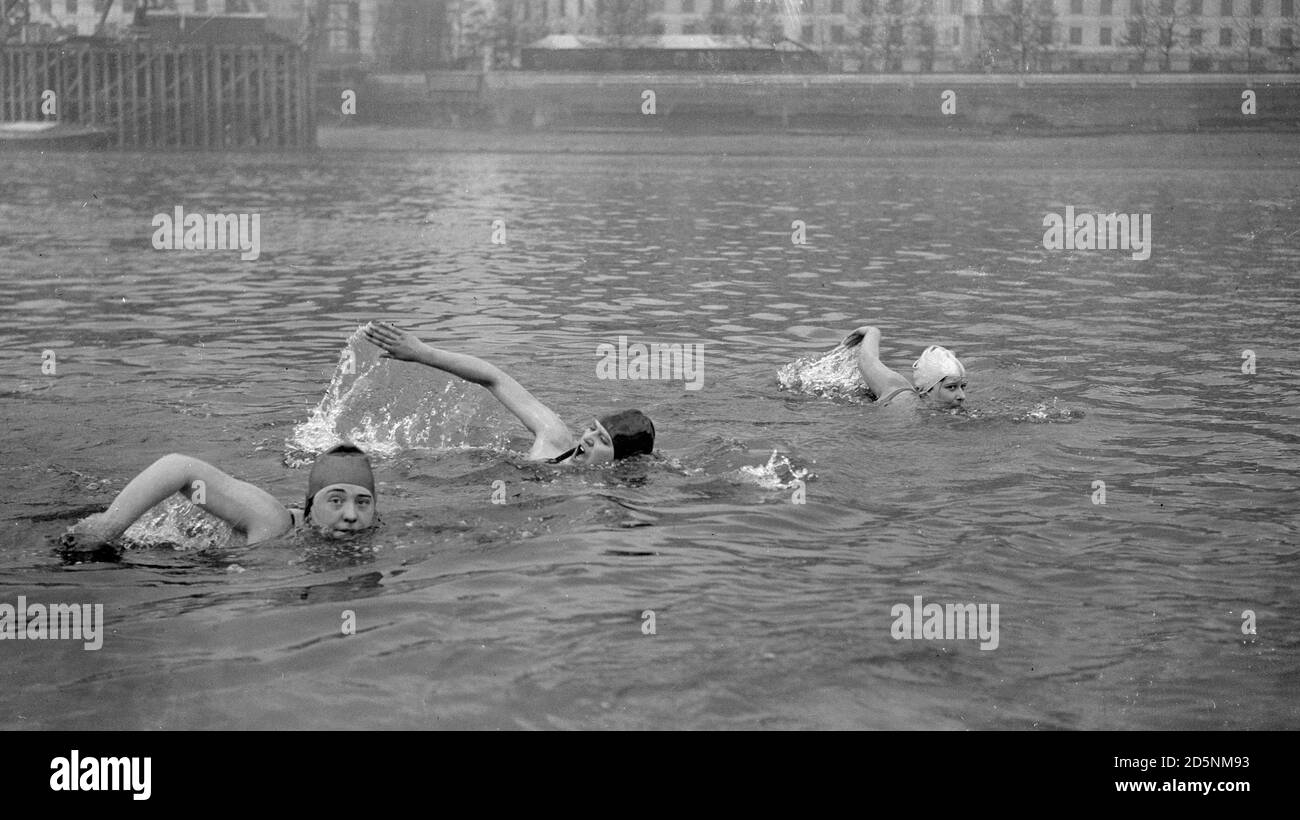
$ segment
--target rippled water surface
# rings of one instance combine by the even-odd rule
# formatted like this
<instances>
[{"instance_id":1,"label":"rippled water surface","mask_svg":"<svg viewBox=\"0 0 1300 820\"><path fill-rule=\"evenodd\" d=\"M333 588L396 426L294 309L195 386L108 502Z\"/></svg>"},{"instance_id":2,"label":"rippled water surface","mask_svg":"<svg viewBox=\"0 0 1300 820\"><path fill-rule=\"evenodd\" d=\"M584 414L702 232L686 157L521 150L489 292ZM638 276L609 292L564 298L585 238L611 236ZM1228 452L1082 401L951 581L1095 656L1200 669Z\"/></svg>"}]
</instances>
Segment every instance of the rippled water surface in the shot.
<instances>
[{"instance_id":1,"label":"rippled water surface","mask_svg":"<svg viewBox=\"0 0 1300 820\"><path fill-rule=\"evenodd\" d=\"M0 280L3 284L0 601L103 602L107 633L97 653L70 641L0 641L0 724L7 728L648 727L683 728L1300 728L1297 512L1299 169L1246 156L1235 169L1193 158L1172 168L1158 136L1128 143L1154 167L1057 164L1038 146L1019 164L968 161L960 145L929 159L323 152L310 158L185 155L0 156ZM382 530L343 547L290 536L249 550L187 541L128 549L118 562L64 563L52 540L160 455L176 450L205 459L294 503L306 487L304 456L334 434L358 437L376 451ZM522 460L530 438L484 391L411 364L383 362L353 332L372 317L399 321L436 345L483 356L510 372L576 427L606 410L636 405L656 419L659 459L602 470L562 472ZM883 328L882 358L901 371L930 343L952 347L969 368L970 413L879 412L856 391L781 389L776 373L797 359L820 356L864 322ZM1043 214L1082 211L1152 214L1152 257L1043 250ZM151 249L152 216L185 210L261 214L261 255ZM891 607L923 601L999 605L999 646L983 652L973 640L893 640ZM671 380L598 380L596 347L619 340L704 345L702 390ZM343 611L356 613L357 635L341 635ZM344 348L354 350L358 373L341 373ZM1258 634L1242 634L1243 610L1255 612ZM806 223L806 245L791 244L794 220ZM1257 373L1242 374L1244 350L1254 351ZM45 351L55 351L57 373L41 373Z\"/></svg>"}]
</instances>

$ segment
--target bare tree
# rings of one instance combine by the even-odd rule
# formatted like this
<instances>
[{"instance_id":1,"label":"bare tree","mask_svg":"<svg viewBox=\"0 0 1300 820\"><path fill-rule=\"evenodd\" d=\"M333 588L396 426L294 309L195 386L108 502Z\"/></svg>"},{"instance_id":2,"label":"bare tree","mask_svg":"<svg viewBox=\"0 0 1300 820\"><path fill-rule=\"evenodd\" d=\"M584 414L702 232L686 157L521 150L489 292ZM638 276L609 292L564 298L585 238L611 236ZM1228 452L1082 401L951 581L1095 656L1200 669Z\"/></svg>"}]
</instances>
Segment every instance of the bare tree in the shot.
<instances>
[{"instance_id":1,"label":"bare tree","mask_svg":"<svg viewBox=\"0 0 1300 820\"><path fill-rule=\"evenodd\" d=\"M864 63L869 64L875 63L884 72L901 72L905 58L918 38L915 32L917 26L918 6L916 0L859 0L859 10L863 20L859 33L859 43L864 55Z\"/></svg>"},{"instance_id":2,"label":"bare tree","mask_svg":"<svg viewBox=\"0 0 1300 820\"><path fill-rule=\"evenodd\" d=\"M1136 51L1139 70L1143 70L1151 53L1157 55L1159 70L1167 73L1172 67L1172 56L1175 50L1190 48L1189 38L1190 24L1193 18L1189 11L1187 0L1132 0L1127 18L1128 30L1122 44Z\"/></svg>"},{"instance_id":3,"label":"bare tree","mask_svg":"<svg viewBox=\"0 0 1300 820\"><path fill-rule=\"evenodd\" d=\"M917 0L914 16L913 25L918 56L921 61L921 70L925 72L933 72L936 55L937 43L937 33L935 19L935 5L938 0Z\"/></svg>"},{"instance_id":4,"label":"bare tree","mask_svg":"<svg viewBox=\"0 0 1300 820\"><path fill-rule=\"evenodd\" d=\"M1245 72L1250 73L1257 67L1256 58L1267 54L1263 41L1263 24L1265 20L1261 0L1234 0L1232 22L1235 39L1239 41L1245 60Z\"/></svg>"},{"instance_id":5,"label":"bare tree","mask_svg":"<svg viewBox=\"0 0 1300 820\"><path fill-rule=\"evenodd\" d=\"M733 16L736 22L734 31L752 40L775 43L785 38L785 34L780 12L778 8L778 0L740 0Z\"/></svg>"},{"instance_id":6,"label":"bare tree","mask_svg":"<svg viewBox=\"0 0 1300 820\"><path fill-rule=\"evenodd\" d=\"M1006 55L1014 59L1014 70L1018 73L1042 70L1049 65L1055 42L1056 14L1051 0L1004 0L994 6L993 12L984 16L981 22L986 63L996 68L1000 62L1006 61Z\"/></svg>"}]
</instances>

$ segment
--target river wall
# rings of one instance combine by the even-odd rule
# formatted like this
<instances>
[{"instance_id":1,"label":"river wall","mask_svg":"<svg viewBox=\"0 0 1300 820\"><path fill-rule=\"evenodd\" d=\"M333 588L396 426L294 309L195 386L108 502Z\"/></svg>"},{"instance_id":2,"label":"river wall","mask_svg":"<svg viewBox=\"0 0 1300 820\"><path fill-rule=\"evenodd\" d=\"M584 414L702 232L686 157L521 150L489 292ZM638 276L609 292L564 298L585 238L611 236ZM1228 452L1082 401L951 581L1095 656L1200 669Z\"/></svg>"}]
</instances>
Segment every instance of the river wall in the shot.
<instances>
[{"instance_id":1,"label":"river wall","mask_svg":"<svg viewBox=\"0 0 1300 820\"><path fill-rule=\"evenodd\" d=\"M1300 130L1300 74L1250 75L1167 74L1033 75L959 75L594 74L546 72L500 72L487 74L374 75L356 80L356 115L340 114L332 124L420 125L535 130L589 130L736 133L768 131L858 132L876 128L933 130L1008 129L1068 133L1147 131L1181 132L1226 128ZM344 89L321 84L321 105L338 107Z\"/></svg>"}]
</instances>

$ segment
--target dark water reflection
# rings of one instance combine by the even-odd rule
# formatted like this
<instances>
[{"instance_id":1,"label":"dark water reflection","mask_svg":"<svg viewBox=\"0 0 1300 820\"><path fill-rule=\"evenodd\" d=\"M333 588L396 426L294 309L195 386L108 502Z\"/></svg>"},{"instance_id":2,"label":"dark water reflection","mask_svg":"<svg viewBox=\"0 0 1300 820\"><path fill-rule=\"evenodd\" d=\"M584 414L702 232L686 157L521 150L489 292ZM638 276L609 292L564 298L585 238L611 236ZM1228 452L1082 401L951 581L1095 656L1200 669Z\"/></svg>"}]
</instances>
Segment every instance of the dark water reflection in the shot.
<instances>
[{"instance_id":1,"label":"dark water reflection","mask_svg":"<svg viewBox=\"0 0 1300 820\"><path fill-rule=\"evenodd\" d=\"M0 252L4 260L4 497L0 599L104 602L110 630L99 653L65 642L4 642L6 727L507 727L1234 728L1297 727L1297 445L1297 171L1268 170L983 168L953 156L928 160L322 153L319 157L31 156L0 161ZM336 554L293 541L207 554L140 549L117 563L63 567L47 540L160 454L177 450L208 459L290 501L301 495L306 471L284 468L286 440L323 394L348 334L371 317L399 320L433 342L499 362L575 425L608 408L639 405L656 419L664 462L636 472L555 474L493 449L402 450L379 464L384 527L365 547ZM883 415L859 403L778 391L775 372L790 360L822 352L864 321L883 327L885 359L902 369L930 342L956 349L970 369L972 417ZM1156 251L1143 263L1119 253L1051 253L1041 248L1043 214L1077 211L1152 213ZM150 219L179 205L192 212L260 212L262 258L246 264L233 252L154 252ZM1000 647L982 653L972 641L892 641L890 608L917 595L936 603L999 603ZM618 339L704 344L704 389L686 392L680 382L596 380L596 347ZM465 445L526 445L522 431L479 390L457 398L488 432ZM775 449L807 477L806 504L794 504L788 477L761 470ZM1051 403L1085 413L1069 423L1032 423L1025 413ZM393 387L432 377L411 365L385 365ZM356 612L358 635L340 635L342 610ZM57 353L57 377L41 375L42 350ZM1244 609L1257 613L1259 635L1241 634ZM806 222L807 245L791 244L792 221ZM657 635L642 635L642 611L655 610ZM509 504L490 503L495 480L505 482ZM1240 373L1245 349L1257 355L1256 375ZM1106 482L1107 504L1092 504L1093 481ZM506 244L492 244L493 220L505 220Z\"/></svg>"}]
</instances>

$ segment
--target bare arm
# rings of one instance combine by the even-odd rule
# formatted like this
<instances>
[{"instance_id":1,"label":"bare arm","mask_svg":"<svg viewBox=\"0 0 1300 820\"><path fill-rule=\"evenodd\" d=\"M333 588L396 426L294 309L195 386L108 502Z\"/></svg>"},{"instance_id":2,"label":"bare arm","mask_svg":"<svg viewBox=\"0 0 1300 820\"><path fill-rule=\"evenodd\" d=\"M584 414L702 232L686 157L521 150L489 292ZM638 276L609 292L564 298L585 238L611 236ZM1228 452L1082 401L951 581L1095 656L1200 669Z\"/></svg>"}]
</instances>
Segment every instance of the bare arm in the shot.
<instances>
[{"instance_id":1,"label":"bare arm","mask_svg":"<svg viewBox=\"0 0 1300 820\"><path fill-rule=\"evenodd\" d=\"M889 393L902 388L911 388L910 382L900 374L884 365L879 358L879 345L881 334L878 328L864 325L855 330L846 337L843 343L845 347L852 347L860 344L858 356L858 369L870 390L879 398L885 398Z\"/></svg>"},{"instance_id":2,"label":"bare arm","mask_svg":"<svg viewBox=\"0 0 1300 820\"><path fill-rule=\"evenodd\" d=\"M198 459L174 453L159 459L132 480L119 494L105 512L88 517L73 528L72 535L78 547L92 549L119 536L150 508L174 493L181 492L195 504L227 522L232 528L244 532L250 545L286 532L292 527L292 520L287 510L271 495L248 483L235 479L217 468Z\"/></svg>"},{"instance_id":3,"label":"bare arm","mask_svg":"<svg viewBox=\"0 0 1300 820\"><path fill-rule=\"evenodd\" d=\"M567 427L557 414L531 394L513 378L495 366L476 357L438 349L422 342L413 334L390 324L372 322L365 329L366 339L384 350L383 357L423 364L449 373L486 388L535 435L537 441L546 441L553 448L566 449L572 445L572 437Z\"/></svg>"}]
</instances>

